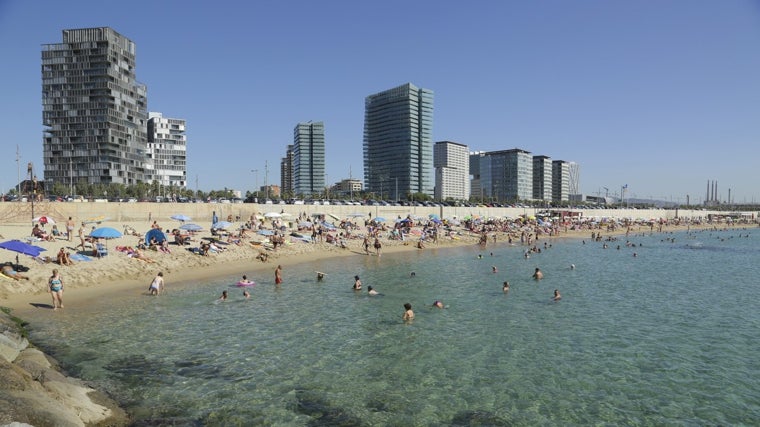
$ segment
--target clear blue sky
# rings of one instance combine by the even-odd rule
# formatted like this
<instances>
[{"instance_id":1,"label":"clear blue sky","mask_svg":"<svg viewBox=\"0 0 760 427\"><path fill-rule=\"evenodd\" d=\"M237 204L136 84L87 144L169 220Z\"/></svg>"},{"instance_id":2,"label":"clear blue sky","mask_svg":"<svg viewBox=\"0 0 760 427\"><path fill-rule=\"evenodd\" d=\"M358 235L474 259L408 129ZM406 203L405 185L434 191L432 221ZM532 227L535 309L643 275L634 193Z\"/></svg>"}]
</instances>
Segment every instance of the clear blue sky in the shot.
<instances>
[{"instance_id":1,"label":"clear blue sky","mask_svg":"<svg viewBox=\"0 0 760 427\"><path fill-rule=\"evenodd\" d=\"M0 187L7 189L17 184L16 145L20 147L22 167L30 160L42 176L40 45L61 42L62 29L108 26L134 41L137 47L137 78L148 86L148 110L188 120L188 187L205 190L226 188L252 190L258 169L258 183L263 186L265 160L269 163L269 182L279 184L279 162L298 122L312 120L325 122L328 177L331 183L349 176L363 178L362 139L365 96L408 82L435 91L434 139L460 142L475 150L520 149L581 164L581 190L586 194L615 193L628 183L628 197L656 198L695 203L704 200L708 180L718 180L720 198L726 200L729 187L736 202L760 202L757 168L760 163L760 2L747 0L565 1L257 1L249 2L0 0L0 137L5 155L0 172Z\"/></svg>"}]
</instances>

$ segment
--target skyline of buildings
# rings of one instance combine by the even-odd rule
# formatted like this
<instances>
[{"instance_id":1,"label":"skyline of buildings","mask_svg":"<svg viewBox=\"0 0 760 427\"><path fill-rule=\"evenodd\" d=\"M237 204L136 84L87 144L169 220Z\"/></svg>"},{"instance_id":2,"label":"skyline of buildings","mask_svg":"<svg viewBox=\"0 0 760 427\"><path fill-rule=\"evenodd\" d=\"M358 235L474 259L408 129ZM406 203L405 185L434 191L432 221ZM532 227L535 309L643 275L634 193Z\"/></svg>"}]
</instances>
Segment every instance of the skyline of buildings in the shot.
<instances>
[{"instance_id":1,"label":"skyline of buildings","mask_svg":"<svg viewBox=\"0 0 760 427\"><path fill-rule=\"evenodd\" d=\"M63 43L42 45L42 68L45 183L129 184L157 182L161 185L187 188L187 140L185 119L164 117L160 112L148 112L147 86L137 81L135 43L109 27L63 30ZM492 151L473 157L465 144L449 141L432 142L434 91L407 83L366 97L363 145L364 182L350 178L327 183L325 151L325 126L323 121L298 122L293 131L293 145L286 145L286 155L280 162L280 188L282 193L301 197L321 194L333 188L338 191L363 189L380 197L398 200L419 193L441 200L450 198L466 200L473 196L498 200L568 200L572 189L578 189L577 167L574 181L567 161L553 161L547 156L534 156L522 149ZM256 169L256 190L269 189L267 165L263 187L259 187Z\"/></svg>"}]
</instances>

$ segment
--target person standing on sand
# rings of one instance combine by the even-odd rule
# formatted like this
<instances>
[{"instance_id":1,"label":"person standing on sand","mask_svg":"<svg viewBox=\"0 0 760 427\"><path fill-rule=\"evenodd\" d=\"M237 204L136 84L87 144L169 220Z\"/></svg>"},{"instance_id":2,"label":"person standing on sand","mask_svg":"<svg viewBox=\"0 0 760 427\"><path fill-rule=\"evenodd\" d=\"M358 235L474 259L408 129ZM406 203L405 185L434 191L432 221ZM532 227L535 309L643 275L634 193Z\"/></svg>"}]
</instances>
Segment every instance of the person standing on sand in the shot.
<instances>
[{"instance_id":1,"label":"person standing on sand","mask_svg":"<svg viewBox=\"0 0 760 427\"><path fill-rule=\"evenodd\" d=\"M72 217L69 217L66 223L67 235L67 241L72 241L75 225L74 220L73 222Z\"/></svg>"},{"instance_id":2,"label":"person standing on sand","mask_svg":"<svg viewBox=\"0 0 760 427\"><path fill-rule=\"evenodd\" d=\"M49 291L51 294L53 302L53 309L63 308L62 300L63 290L63 281L59 273L58 269L53 269L52 275L49 279Z\"/></svg>"},{"instance_id":3,"label":"person standing on sand","mask_svg":"<svg viewBox=\"0 0 760 427\"><path fill-rule=\"evenodd\" d=\"M278 265L275 270L275 283L276 285L280 285L282 282L282 269L281 265Z\"/></svg>"},{"instance_id":4,"label":"person standing on sand","mask_svg":"<svg viewBox=\"0 0 760 427\"><path fill-rule=\"evenodd\" d=\"M159 295L164 288L164 284L163 273L160 271L151 283L149 287L149 291L151 295L155 296Z\"/></svg>"}]
</instances>

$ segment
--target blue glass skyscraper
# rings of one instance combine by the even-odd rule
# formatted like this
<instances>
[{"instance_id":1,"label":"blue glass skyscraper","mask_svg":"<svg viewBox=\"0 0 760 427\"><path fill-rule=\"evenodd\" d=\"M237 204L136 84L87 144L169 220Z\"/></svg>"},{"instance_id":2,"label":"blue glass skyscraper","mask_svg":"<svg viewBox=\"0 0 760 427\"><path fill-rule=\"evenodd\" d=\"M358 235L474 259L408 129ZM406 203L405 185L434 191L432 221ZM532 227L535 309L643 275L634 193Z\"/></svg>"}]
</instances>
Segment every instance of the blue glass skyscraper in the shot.
<instances>
[{"instance_id":1,"label":"blue glass skyscraper","mask_svg":"<svg viewBox=\"0 0 760 427\"><path fill-rule=\"evenodd\" d=\"M410 83L369 96L365 99L364 141L363 146L365 191L377 194L381 198L406 199L410 194L421 193L431 196L434 194L432 129L433 125L433 91L417 87Z\"/></svg>"}]
</instances>

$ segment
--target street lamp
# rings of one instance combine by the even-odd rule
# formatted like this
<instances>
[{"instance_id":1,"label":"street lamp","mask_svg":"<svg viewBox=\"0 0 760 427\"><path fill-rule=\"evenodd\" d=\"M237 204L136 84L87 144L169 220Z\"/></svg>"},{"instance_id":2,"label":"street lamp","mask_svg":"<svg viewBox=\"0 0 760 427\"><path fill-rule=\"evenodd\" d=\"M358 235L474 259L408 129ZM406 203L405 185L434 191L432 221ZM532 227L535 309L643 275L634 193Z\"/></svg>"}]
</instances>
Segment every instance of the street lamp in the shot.
<instances>
[{"instance_id":1,"label":"street lamp","mask_svg":"<svg viewBox=\"0 0 760 427\"><path fill-rule=\"evenodd\" d=\"M258 183L258 169L254 169L250 171L255 174L255 186L254 190L255 190L254 200L257 204L258 202L258 194L259 190Z\"/></svg>"},{"instance_id":2,"label":"street lamp","mask_svg":"<svg viewBox=\"0 0 760 427\"><path fill-rule=\"evenodd\" d=\"M33 225L34 213L34 199L36 196L36 177L33 173L33 163L29 162L27 167L27 171L30 179L29 183L31 184L30 195L29 197L31 201L31 207L32 223Z\"/></svg>"}]
</instances>

